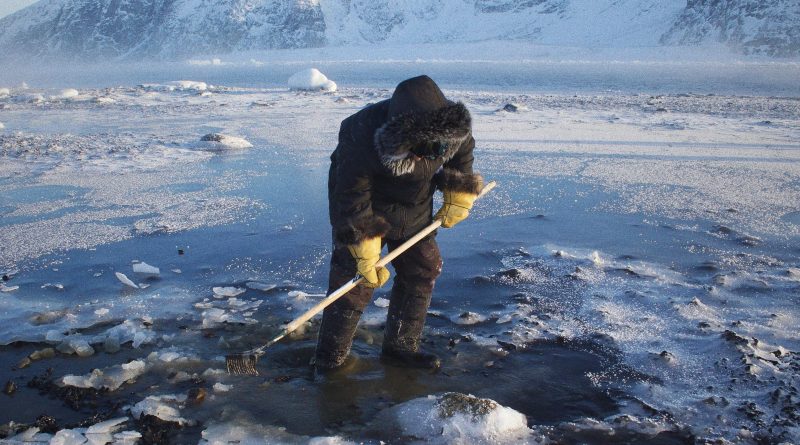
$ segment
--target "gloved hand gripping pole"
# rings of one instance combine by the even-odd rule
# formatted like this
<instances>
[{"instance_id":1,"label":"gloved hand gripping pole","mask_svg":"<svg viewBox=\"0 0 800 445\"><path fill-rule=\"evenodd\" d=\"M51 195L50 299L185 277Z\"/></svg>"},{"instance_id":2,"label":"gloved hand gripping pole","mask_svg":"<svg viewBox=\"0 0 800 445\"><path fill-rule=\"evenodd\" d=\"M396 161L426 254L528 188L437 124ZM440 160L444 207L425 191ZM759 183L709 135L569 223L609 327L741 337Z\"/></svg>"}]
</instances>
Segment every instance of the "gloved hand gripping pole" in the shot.
<instances>
[{"instance_id":1,"label":"gloved hand gripping pole","mask_svg":"<svg viewBox=\"0 0 800 445\"><path fill-rule=\"evenodd\" d=\"M240 353L226 355L226 365L229 373L239 375L259 375L256 366L259 358L264 355L266 350L302 325L317 314L358 285L365 279L357 274L354 278L327 296L313 307L286 325L280 334L262 346ZM441 220L436 220L411 238L390 252L376 263L376 267L384 267L419 241L441 226ZM485 185L478 196L480 198L497 186L494 180Z\"/></svg>"}]
</instances>

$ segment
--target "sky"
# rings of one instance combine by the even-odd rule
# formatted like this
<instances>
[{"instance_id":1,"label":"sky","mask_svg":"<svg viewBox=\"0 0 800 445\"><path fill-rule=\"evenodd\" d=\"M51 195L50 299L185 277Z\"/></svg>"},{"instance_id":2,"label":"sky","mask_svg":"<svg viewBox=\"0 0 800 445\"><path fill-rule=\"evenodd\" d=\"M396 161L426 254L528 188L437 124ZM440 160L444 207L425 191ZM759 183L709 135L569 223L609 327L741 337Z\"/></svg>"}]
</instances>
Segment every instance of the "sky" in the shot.
<instances>
[{"instance_id":1,"label":"sky","mask_svg":"<svg viewBox=\"0 0 800 445\"><path fill-rule=\"evenodd\" d=\"M0 0L0 18L4 17L18 10L30 5L34 3L39 0Z\"/></svg>"}]
</instances>

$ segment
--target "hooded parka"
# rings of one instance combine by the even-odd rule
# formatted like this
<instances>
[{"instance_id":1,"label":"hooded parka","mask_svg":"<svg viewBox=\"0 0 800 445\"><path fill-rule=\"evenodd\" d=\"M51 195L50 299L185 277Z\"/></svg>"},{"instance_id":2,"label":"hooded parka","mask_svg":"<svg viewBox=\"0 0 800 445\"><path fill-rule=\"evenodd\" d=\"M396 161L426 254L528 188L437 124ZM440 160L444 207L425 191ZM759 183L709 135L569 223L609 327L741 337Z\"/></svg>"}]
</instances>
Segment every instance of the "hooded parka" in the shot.
<instances>
[{"instance_id":1,"label":"hooded parka","mask_svg":"<svg viewBox=\"0 0 800 445\"><path fill-rule=\"evenodd\" d=\"M334 241L329 280L329 293L343 285L356 274L356 265L347 248L369 238L380 237L391 250L432 222L432 198L436 189L478 194L482 179L472 171L474 142L471 132L471 117L464 104L448 101L436 84L426 75L400 82L391 99L368 106L343 121L340 128L338 145L331 157L328 188L330 217ZM432 233L392 262L396 273L392 289L383 344L383 355L408 357L425 361L425 354L416 354L435 280L441 271L442 263L435 237ZM314 361L318 370L340 367L349 353L359 318L372 296L372 289L361 284L326 308L324 312ZM411 150L428 143L446 146L443 153L433 159L417 157Z\"/></svg>"}]
</instances>

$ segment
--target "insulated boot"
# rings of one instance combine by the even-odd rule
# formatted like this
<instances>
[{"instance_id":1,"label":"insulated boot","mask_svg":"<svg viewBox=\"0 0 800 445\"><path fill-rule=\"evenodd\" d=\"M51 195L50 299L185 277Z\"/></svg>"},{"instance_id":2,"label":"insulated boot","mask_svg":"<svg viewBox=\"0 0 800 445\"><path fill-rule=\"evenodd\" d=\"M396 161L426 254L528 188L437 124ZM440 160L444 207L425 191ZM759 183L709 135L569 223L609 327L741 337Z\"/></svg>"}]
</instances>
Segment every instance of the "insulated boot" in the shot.
<instances>
[{"instance_id":1,"label":"insulated boot","mask_svg":"<svg viewBox=\"0 0 800 445\"><path fill-rule=\"evenodd\" d=\"M354 335L362 312L355 310L345 309L332 305L325 309L318 336L318 341L313 362L314 368L321 371L330 370L342 366L349 355Z\"/></svg>"},{"instance_id":2,"label":"insulated boot","mask_svg":"<svg viewBox=\"0 0 800 445\"><path fill-rule=\"evenodd\" d=\"M419 351L420 336L421 336L431 298L431 293L421 293L407 292L408 287L402 281L396 280L392 292L387 319L382 350L382 362L398 366L419 368L436 369L440 368L440 360L436 355Z\"/></svg>"}]
</instances>

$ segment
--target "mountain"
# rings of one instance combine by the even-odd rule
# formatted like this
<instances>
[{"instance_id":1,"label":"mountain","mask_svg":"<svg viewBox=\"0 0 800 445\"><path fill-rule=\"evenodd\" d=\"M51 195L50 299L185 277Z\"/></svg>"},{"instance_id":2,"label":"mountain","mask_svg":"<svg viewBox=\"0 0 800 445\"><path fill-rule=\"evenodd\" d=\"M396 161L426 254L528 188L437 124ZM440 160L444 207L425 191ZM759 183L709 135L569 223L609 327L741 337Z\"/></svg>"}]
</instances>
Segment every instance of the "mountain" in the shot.
<instances>
[{"instance_id":1,"label":"mountain","mask_svg":"<svg viewBox=\"0 0 800 445\"><path fill-rule=\"evenodd\" d=\"M708 41L716 41L725 43L739 51L748 54L765 54L773 56L786 57L797 56L800 52L800 0L740 0L736 1L712 0L689 0L686 6L671 28L661 37L660 42L666 45L698 45Z\"/></svg>"},{"instance_id":2,"label":"mountain","mask_svg":"<svg viewBox=\"0 0 800 445\"><path fill-rule=\"evenodd\" d=\"M587 47L652 47L662 45L687 45L726 44L736 51L786 57L800 54L800 2L796 0L759 1L755 0L340 0L42 0L37 3L0 20L0 52L22 56L101 59L177 58L203 54L218 54L246 50L396 43L468 42L494 40L522 40L551 45Z\"/></svg>"}]
</instances>

